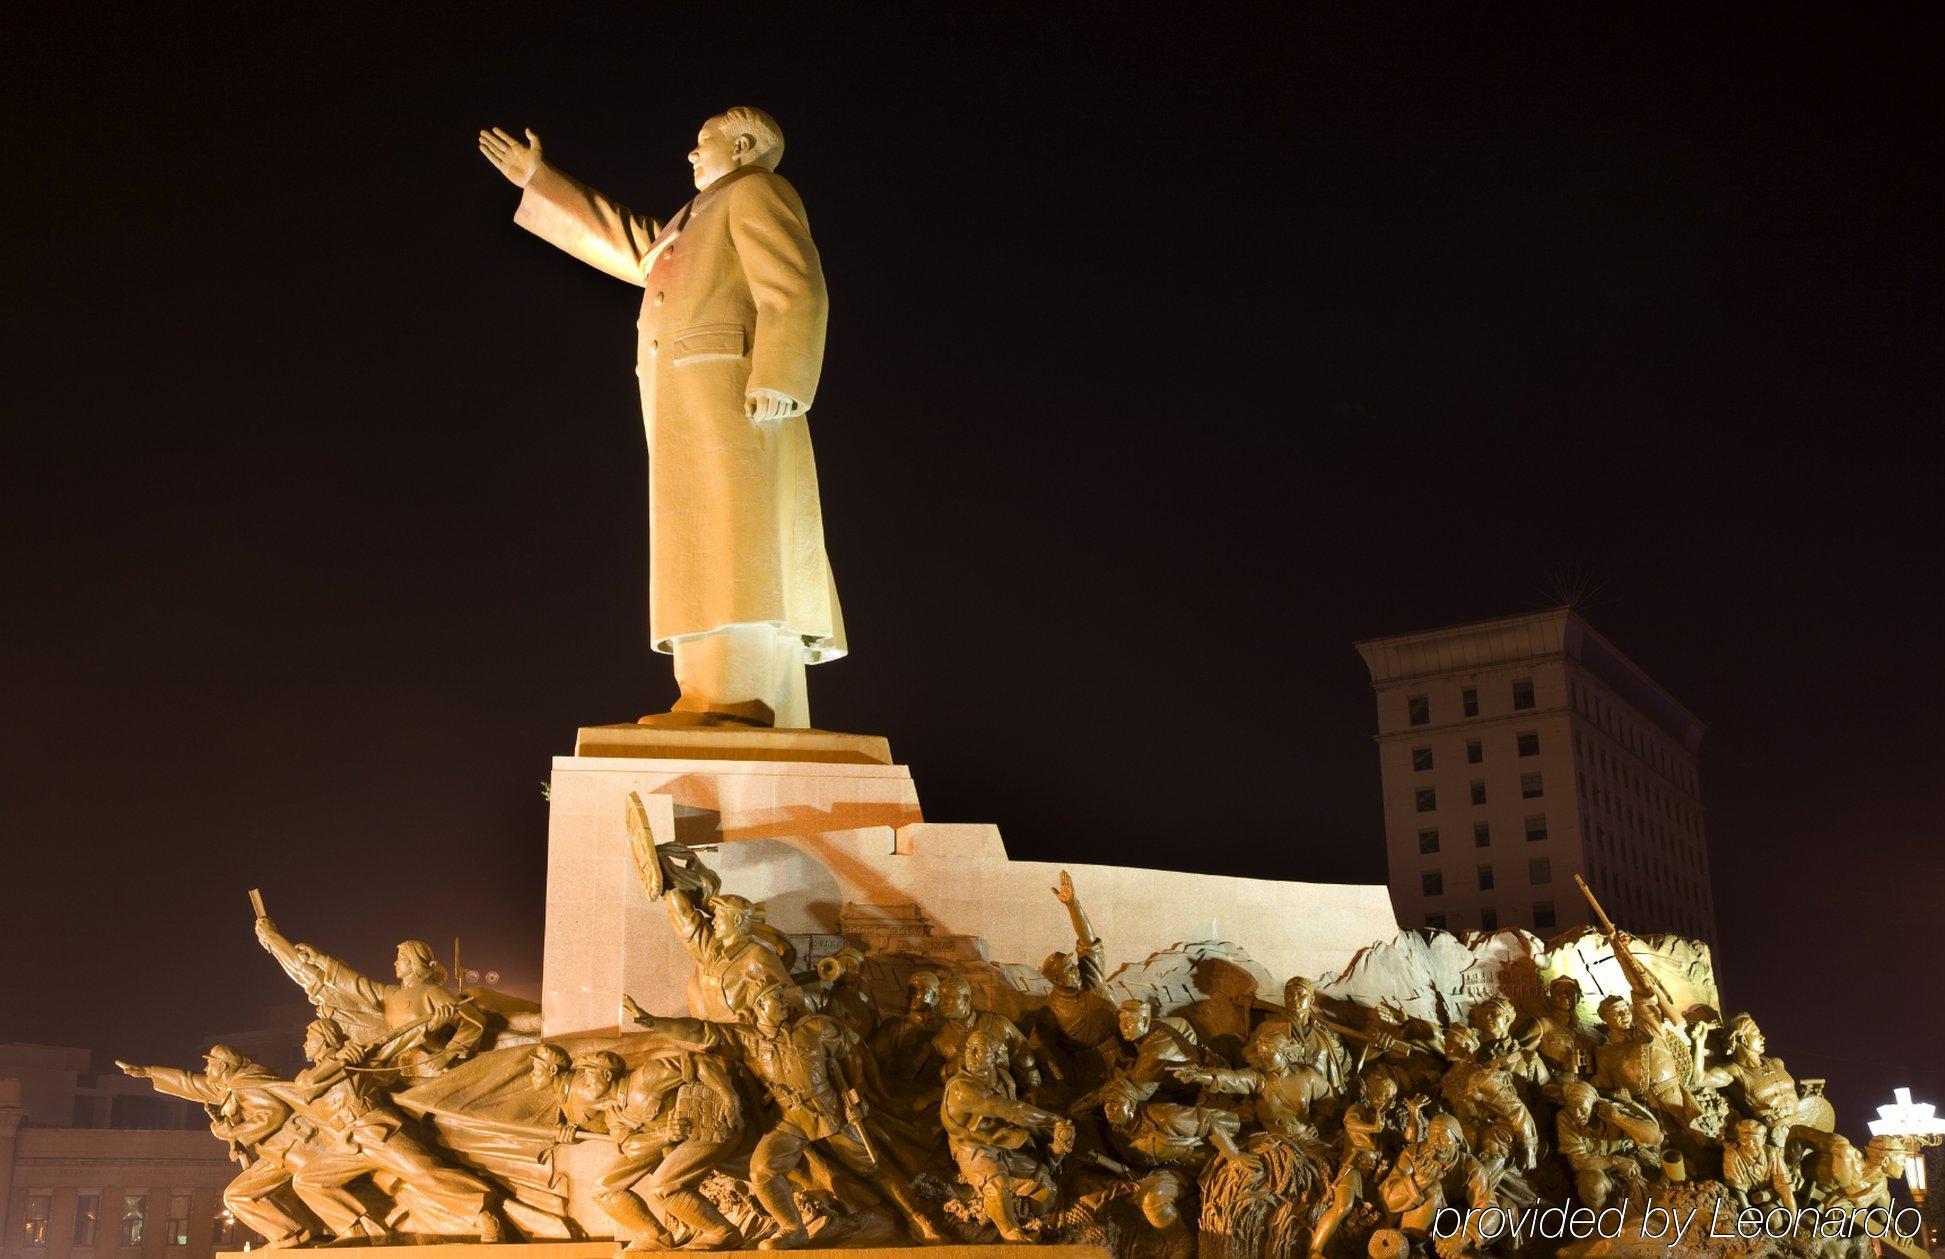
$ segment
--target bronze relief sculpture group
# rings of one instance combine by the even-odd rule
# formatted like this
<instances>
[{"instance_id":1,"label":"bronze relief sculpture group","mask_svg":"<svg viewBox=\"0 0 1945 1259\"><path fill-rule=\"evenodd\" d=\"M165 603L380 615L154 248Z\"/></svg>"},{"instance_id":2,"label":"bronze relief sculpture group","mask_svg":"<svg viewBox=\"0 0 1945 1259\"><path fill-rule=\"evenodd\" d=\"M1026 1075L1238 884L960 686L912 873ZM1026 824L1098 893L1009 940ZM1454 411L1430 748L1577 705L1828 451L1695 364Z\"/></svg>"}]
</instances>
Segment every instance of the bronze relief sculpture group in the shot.
<instances>
[{"instance_id":1,"label":"bronze relief sculpture group","mask_svg":"<svg viewBox=\"0 0 1945 1259\"><path fill-rule=\"evenodd\" d=\"M637 833L637 865L696 962L690 1015L649 1013L623 997L623 1028L544 1039L534 1010L486 989L453 990L425 944L401 944L392 983L371 979L257 918L256 937L316 1007L303 1047L310 1066L286 1081L219 1044L199 1072L123 1065L164 1092L200 1101L242 1167L225 1205L272 1247L427 1236L489 1241L611 1235L628 1250L924 1245L943 1242L1092 1242L1125 1257L1521 1253L1513 1240L1476 1221L1559 1203L1602 1209L1669 1201L1853 1210L1884 1205L1915 1144L1881 1137L1860 1150L1838 1134L1818 1082L1796 1082L1746 1013L1720 1025L1708 1009L1677 1011L1619 931L1609 937L1632 988L1603 996L1590 1020L1579 980L1557 975L1531 1009L1488 993L1446 1027L1324 997L1309 978L1295 977L1237 1033L1199 1001L1162 1009L1152 996L1120 996L1072 880L1054 890L1075 934L1075 949L1046 958L1035 980L1007 982L1000 968L870 952L851 942L812 960L688 850ZM1854 1238L1815 1242L1805 1253L1846 1254Z\"/></svg>"}]
</instances>

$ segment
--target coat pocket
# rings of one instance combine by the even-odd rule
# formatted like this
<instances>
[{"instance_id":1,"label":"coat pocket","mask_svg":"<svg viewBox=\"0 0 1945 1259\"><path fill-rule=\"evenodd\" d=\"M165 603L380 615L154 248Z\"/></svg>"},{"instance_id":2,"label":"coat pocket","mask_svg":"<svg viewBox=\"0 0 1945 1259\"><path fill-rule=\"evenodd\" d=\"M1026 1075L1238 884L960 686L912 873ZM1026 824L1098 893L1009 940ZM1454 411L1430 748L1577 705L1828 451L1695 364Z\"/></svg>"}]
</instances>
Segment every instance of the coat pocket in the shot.
<instances>
[{"instance_id":1,"label":"coat pocket","mask_svg":"<svg viewBox=\"0 0 1945 1259\"><path fill-rule=\"evenodd\" d=\"M674 337L672 363L677 367L704 361L741 358L745 352L746 340L744 328L736 323L693 327Z\"/></svg>"}]
</instances>

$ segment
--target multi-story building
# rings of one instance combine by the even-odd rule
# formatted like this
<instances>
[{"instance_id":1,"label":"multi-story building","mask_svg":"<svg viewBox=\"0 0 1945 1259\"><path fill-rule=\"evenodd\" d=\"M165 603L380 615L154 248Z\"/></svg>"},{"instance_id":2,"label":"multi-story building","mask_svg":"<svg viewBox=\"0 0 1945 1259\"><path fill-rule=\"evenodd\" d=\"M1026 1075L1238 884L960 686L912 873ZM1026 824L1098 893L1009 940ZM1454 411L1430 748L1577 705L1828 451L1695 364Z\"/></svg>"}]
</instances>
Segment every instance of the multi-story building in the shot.
<instances>
[{"instance_id":1,"label":"multi-story building","mask_svg":"<svg viewBox=\"0 0 1945 1259\"><path fill-rule=\"evenodd\" d=\"M1696 761L1705 725L1570 608L1559 609L1359 642L1376 694L1389 883L1400 924L1460 931L1521 927L1543 935L1593 919L1572 878L1583 875L1618 925L1637 932L1670 931L1713 943L1716 934Z\"/></svg>"},{"instance_id":2,"label":"multi-story building","mask_svg":"<svg viewBox=\"0 0 1945 1259\"><path fill-rule=\"evenodd\" d=\"M221 1201L222 1190L238 1170L212 1135L200 1107L155 1095L146 1083L116 1074L90 1075L88 1051L63 1047L0 1044L0 1249L0 1259L208 1259L218 1250L234 1250L253 1235L238 1228Z\"/></svg>"}]
</instances>

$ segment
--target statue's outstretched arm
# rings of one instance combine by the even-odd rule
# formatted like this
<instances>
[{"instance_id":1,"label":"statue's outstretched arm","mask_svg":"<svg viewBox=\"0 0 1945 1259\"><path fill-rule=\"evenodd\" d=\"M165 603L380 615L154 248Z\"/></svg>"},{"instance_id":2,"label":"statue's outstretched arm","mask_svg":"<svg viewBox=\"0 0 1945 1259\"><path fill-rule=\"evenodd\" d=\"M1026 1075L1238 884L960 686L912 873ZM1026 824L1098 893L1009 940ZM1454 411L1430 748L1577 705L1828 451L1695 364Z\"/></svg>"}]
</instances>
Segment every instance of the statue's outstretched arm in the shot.
<instances>
[{"instance_id":1,"label":"statue's outstretched arm","mask_svg":"<svg viewBox=\"0 0 1945 1259\"><path fill-rule=\"evenodd\" d=\"M146 1079L154 1090L163 1094L206 1105L214 1105L221 1102L224 1090L212 1085L204 1075L182 1069L163 1066L142 1066L117 1060L116 1066L133 1078Z\"/></svg>"},{"instance_id":2,"label":"statue's outstretched arm","mask_svg":"<svg viewBox=\"0 0 1945 1259\"><path fill-rule=\"evenodd\" d=\"M1067 907L1072 928L1076 937L1076 956L1081 968L1082 988L1097 987L1106 977L1103 943L1096 934L1087 915L1078 898L1070 874L1063 870L1053 894Z\"/></svg>"},{"instance_id":3,"label":"statue's outstretched arm","mask_svg":"<svg viewBox=\"0 0 1945 1259\"><path fill-rule=\"evenodd\" d=\"M542 160L539 137L527 130L527 144L496 127L480 132L479 149L524 194L515 215L515 223L582 261L637 287L643 286L646 258L663 225L660 221L636 213L579 182Z\"/></svg>"}]
</instances>

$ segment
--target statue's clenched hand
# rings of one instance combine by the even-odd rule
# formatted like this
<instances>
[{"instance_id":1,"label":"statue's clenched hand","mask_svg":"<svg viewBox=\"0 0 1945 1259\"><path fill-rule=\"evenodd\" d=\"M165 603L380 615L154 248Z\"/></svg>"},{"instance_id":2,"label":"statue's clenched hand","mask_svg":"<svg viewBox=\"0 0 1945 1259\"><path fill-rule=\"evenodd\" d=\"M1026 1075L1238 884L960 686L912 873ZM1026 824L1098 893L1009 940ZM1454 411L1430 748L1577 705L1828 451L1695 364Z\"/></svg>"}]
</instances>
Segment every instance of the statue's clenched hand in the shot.
<instances>
[{"instance_id":1,"label":"statue's clenched hand","mask_svg":"<svg viewBox=\"0 0 1945 1259\"><path fill-rule=\"evenodd\" d=\"M748 419L755 423L774 422L799 413L803 409L796 399L777 391L763 388L757 388L749 391L745 399L745 412Z\"/></svg>"},{"instance_id":2,"label":"statue's clenched hand","mask_svg":"<svg viewBox=\"0 0 1945 1259\"><path fill-rule=\"evenodd\" d=\"M524 130L528 143L523 143L502 129L497 127L479 132L479 149L514 186L525 188L531 180L542 159L541 141L532 130Z\"/></svg>"}]
</instances>

